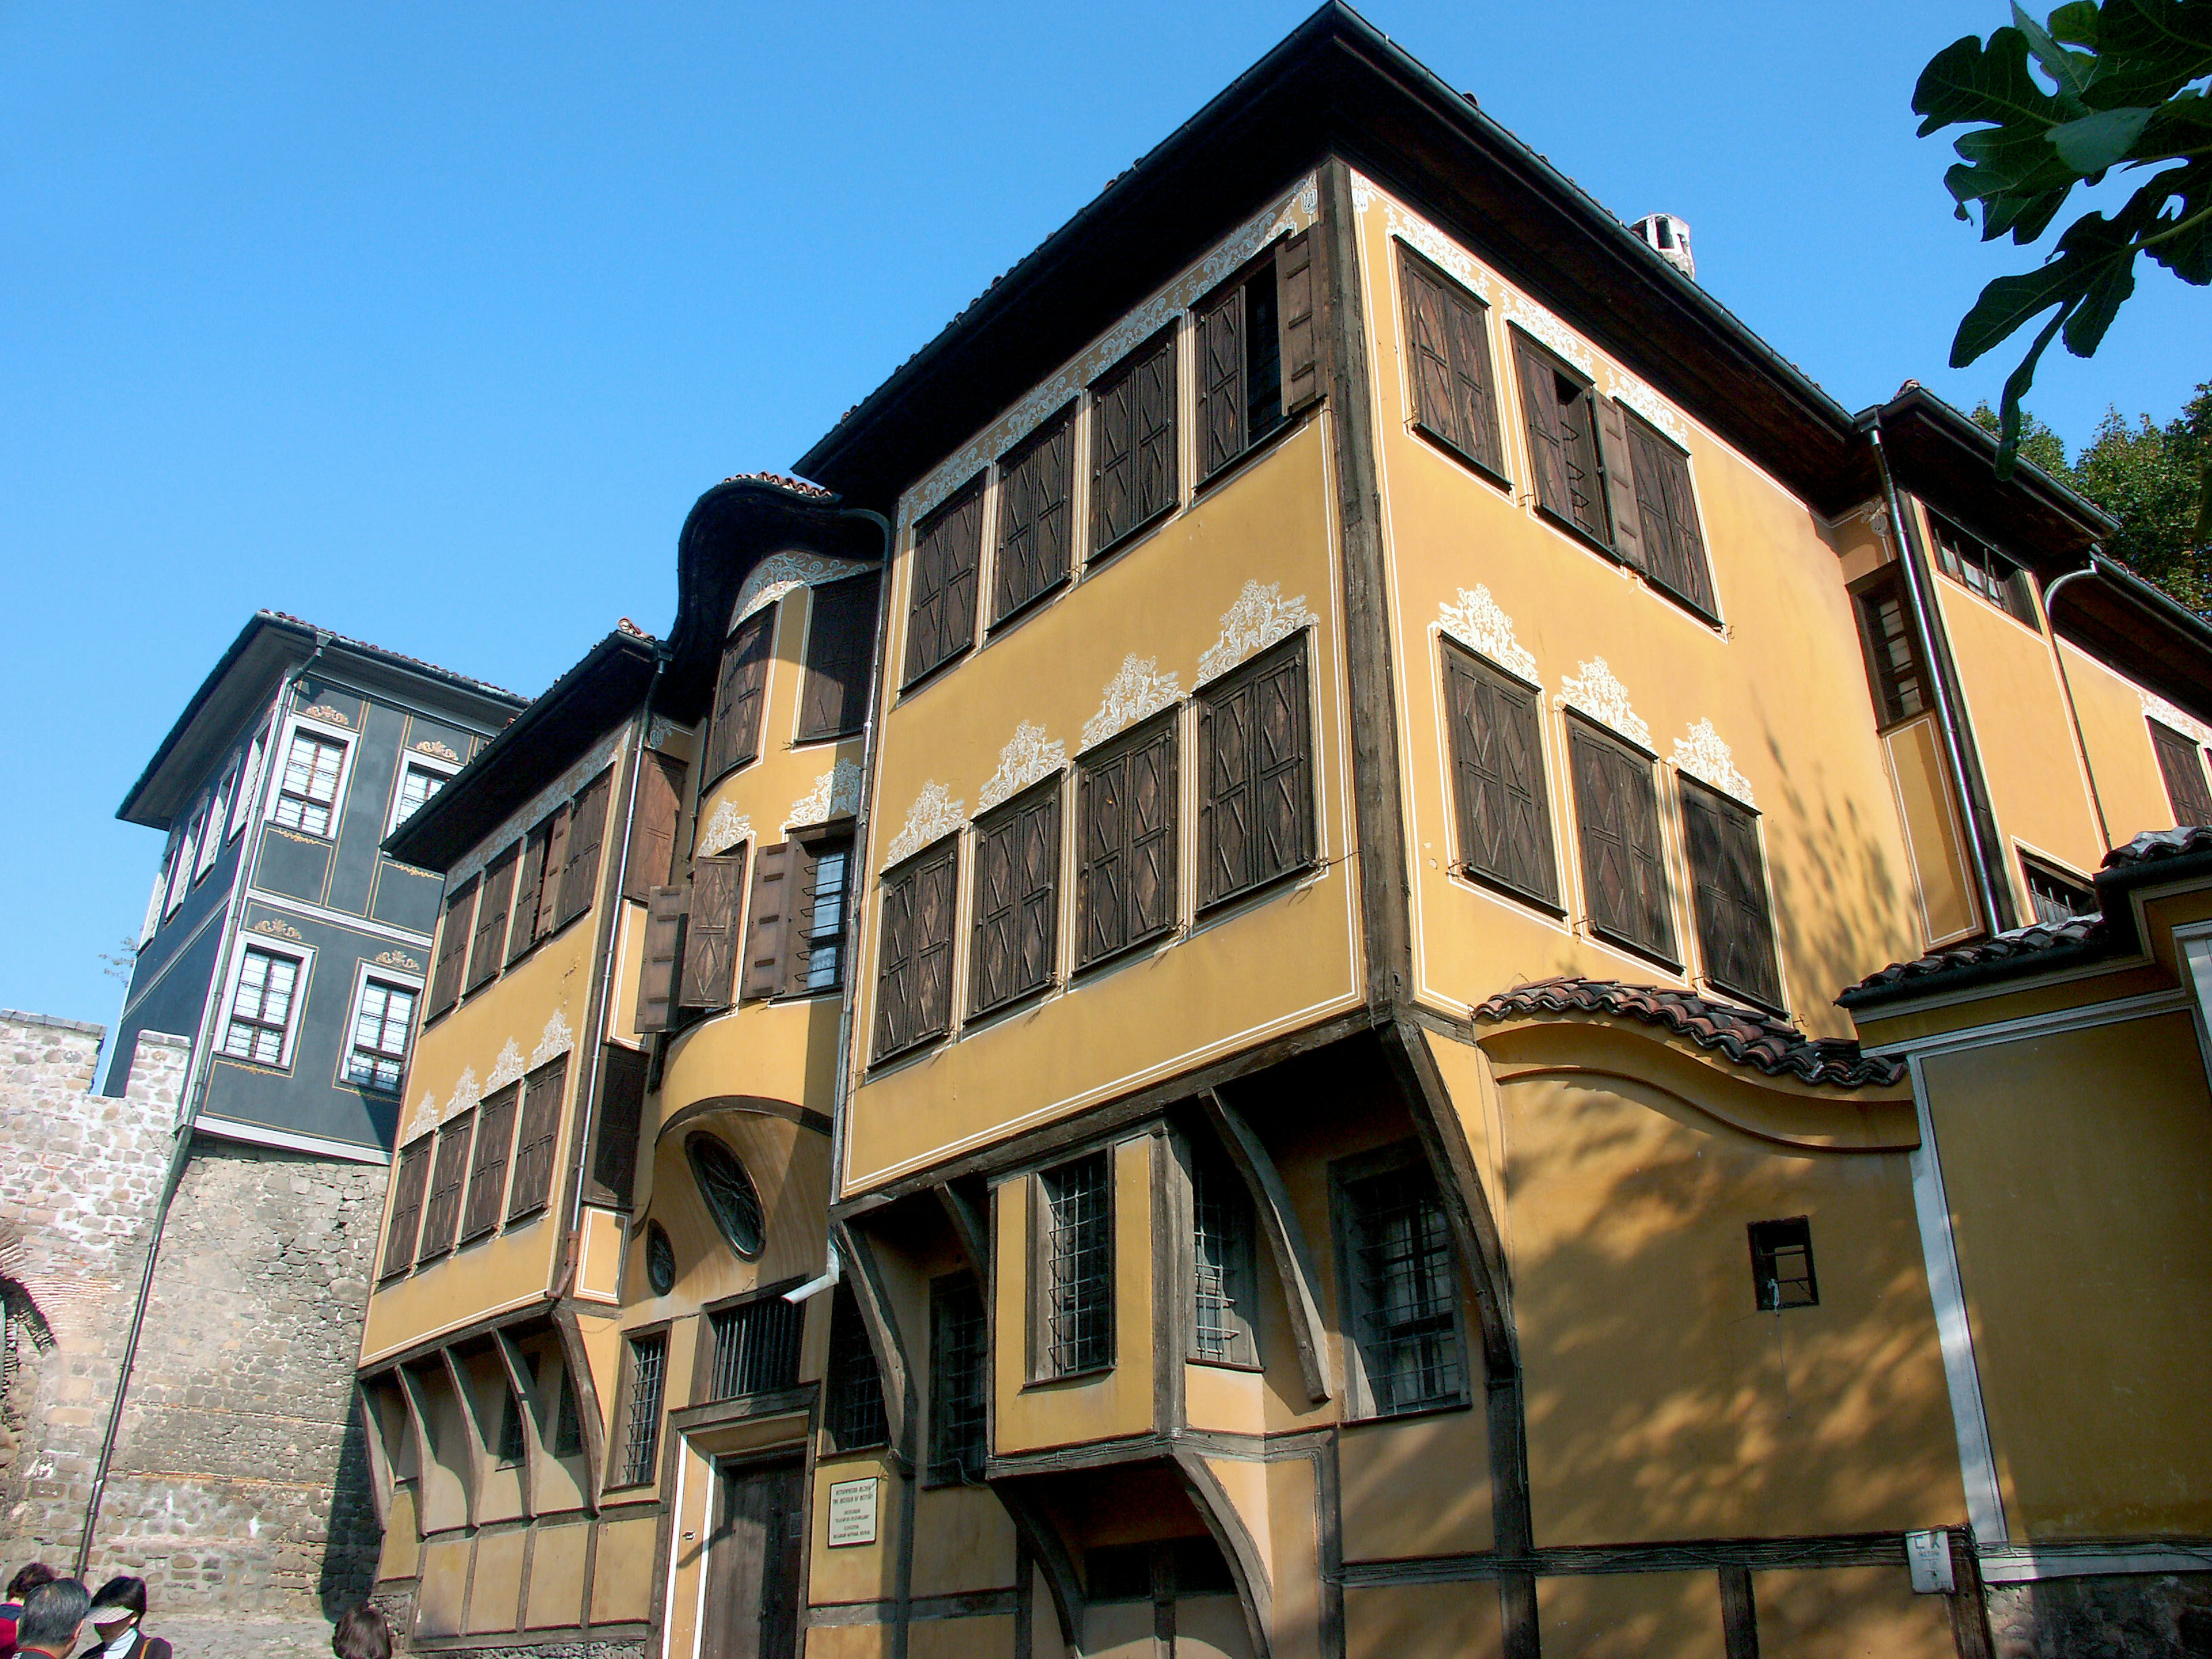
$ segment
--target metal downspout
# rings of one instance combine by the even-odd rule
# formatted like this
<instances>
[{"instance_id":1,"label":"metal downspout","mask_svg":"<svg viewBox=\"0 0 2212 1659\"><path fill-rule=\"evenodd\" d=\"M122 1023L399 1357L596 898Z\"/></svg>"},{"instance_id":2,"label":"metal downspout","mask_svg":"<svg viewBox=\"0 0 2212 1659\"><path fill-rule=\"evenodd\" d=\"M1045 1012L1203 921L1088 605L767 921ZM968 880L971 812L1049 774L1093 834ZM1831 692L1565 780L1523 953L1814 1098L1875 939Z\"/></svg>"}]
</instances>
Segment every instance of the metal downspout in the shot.
<instances>
[{"instance_id":1,"label":"metal downspout","mask_svg":"<svg viewBox=\"0 0 2212 1659\"><path fill-rule=\"evenodd\" d=\"M2044 620L2052 656L2066 702L2075 744L2089 791L2104 850L2109 854L2113 848L2112 836L2095 780L2069 676L2051 611L2056 595L2072 580L2098 574L2095 561L2098 550L2093 545L2090 565L2057 578L2042 593Z\"/></svg>"}]
</instances>

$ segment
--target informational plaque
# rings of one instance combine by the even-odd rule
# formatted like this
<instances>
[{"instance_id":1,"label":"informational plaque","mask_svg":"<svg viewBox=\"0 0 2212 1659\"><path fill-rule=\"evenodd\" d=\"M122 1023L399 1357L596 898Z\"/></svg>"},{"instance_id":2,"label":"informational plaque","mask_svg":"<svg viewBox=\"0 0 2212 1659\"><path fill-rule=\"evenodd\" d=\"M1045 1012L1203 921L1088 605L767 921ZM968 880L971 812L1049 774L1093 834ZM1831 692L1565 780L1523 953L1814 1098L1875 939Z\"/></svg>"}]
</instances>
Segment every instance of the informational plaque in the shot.
<instances>
[{"instance_id":1,"label":"informational plaque","mask_svg":"<svg viewBox=\"0 0 2212 1659\"><path fill-rule=\"evenodd\" d=\"M1940 1530L1908 1533L1905 1537L1911 1589L1919 1594L1955 1594L1948 1534Z\"/></svg>"},{"instance_id":2,"label":"informational plaque","mask_svg":"<svg viewBox=\"0 0 2212 1659\"><path fill-rule=\"evenodd\" d=\"M878 1479L872 1477L834 1483L829 1488L828 1545L834 1547L873 1544L877 1541Z\"/></svg>"}]
</instances>

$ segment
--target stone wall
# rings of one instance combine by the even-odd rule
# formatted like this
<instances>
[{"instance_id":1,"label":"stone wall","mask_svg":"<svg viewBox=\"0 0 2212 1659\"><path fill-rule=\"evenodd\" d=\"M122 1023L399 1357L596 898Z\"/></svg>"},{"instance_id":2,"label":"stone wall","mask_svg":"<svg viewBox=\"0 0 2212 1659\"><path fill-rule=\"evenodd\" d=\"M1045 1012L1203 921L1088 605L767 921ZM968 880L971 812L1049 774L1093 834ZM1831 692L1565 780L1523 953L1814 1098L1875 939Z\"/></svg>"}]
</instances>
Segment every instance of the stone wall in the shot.
<instances>
[{"instance_id":1,"label":"stone wall","mask_svg":"<svg viewBox=\"0 0 2212 1659\"><path fill-rule=\"evenodd\" d=\"M1990 1585L1986 1591L1996 1659L2203 1659L2212 1655L2212 1572L2093 1576Z\"/></svg>"}]
</instances>

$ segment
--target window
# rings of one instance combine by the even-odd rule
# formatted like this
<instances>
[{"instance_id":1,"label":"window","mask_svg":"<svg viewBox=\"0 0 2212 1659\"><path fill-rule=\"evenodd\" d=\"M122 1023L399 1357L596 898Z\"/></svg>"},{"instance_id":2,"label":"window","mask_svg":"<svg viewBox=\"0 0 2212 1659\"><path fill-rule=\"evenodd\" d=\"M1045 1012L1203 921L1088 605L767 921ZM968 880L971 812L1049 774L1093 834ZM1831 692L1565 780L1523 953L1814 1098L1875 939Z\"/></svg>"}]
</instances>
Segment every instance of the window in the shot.
<instances>
[{"instance_id":1,"label":"window","mask_svg":"<svg viewBox=\"0 0 2212 1659\"><path fill-rule=\"evenodd\" d=\"M563 927L589 911L594 901L599 873L600 854L611 802L612 772L611 767L589 783L575 798L568 822L555 928ZM549 862L547 884L550 884L552 867Z\"/></svg>"},{"instance_id":2,"label":"window","mask_svg":"<svg viewBox=\"0 0 2212 1659\"><path fill-rule=\"evenodd\" d=\"M560 1112L565 1091L567 1057L563 1055L530 1073L524 1079L522 1102L507 1212L507 1220L514 1221L544 1208L549 1200Z\"/></svg>"},{"instance_id":3,"label":"window","mask_svg":"<svg viewBox=\"0 0 2212 1659\"><path fill-rule=\"evenodd\" d=\"M1748 1230L1757 1309L1766 1312L1819 1304L1808 1218L1751 1223Z\"/></svg>"},{"instance_id":4,"label":"window","mask_svg":"<svg viewBox=\"0 0 2212 1659\"><path fill-rule=\"evenodd\" d=\"M438 941L426 1017L435 1018L454 1006L460 994L478 884L472 877L447 899Z\"/></svg>"},{"instance_id":5,"label":"window","mask_svg":"<svg viewBox=\"0 0 2212 1659\"><path fill-rule=\"evenodd\" d=\"M519 877L511 907L506 954L507 963L513 963L534 946L539 936L538 920L545 903L546 876L556 827L561 827L565 843L565 807L540 823L526 839Z\"/></svg>"},{"instance_id":6,"label":"window","mask_svg":"<svg viewBox=\"0 0 2212 1659\"><path fill-rule=\"evenodd\" d=\"M352 1036L344 1075L349 1083L382 1092L398 1092L403 1081L417 994L416 989L371 978L363 980L352 1024Z\"/></svg>"},{"instance_id":7,"label":"window","mask_svg":"<svg viewBox=\"0 0 2212 1659\"><path fill-rule=\"evenodd\" d=\"M2036 923L2047 926L2099 915L2101 908L2091 885L2042 861L2023 854L2021 857L2022 871Z\"/></svg>"},{"instance_id":8,"label":"window","mask_svg":"<svg viewBox=\"0 0 2212 1659\"><path fill-rule=\"evenodd\" d=\"M468 1157L474 1123L473 1111L461 1113L438 1131L437 1150L417 1257L419 1262L445 1254L452 1247L460 1216L462 1196L468 1168Z\"/></svg>"},{"instance_id":9,"label":"window","mask_svg":"<svg viewBox=\"0 0 2212 1659\"><path fill-rule=\"evenodd\" d=\"M647 1283L655 1296L666 1296L673 1291L678 1277L678 1263L672 1243L665 1228L656 1220L648 1224L646 1234L645 1267Z\"/></svg>"},{"instance_id":10,"label":"window","mask_svg":"<svg viewBox=\"0 0 2212 1659\"><path fill-rule=\"evenodd\" d=\"M1255 1297L1252 1210L1242 1180L1220 1154L1207 1148L1194 1148L1191 1164L1194 1318L1189 1358L1204 1363L1254 1366L1259 1360L1252 1316Z\"/></svg>"},{"instance_id":11,"label":"window","mask_svg":"<svg viewBox=\"0 0 2212 1659\"><path fill-rule=\"evenodd\" d=\"M1933 538L1936 565L1948 576L2026 625L2040 629L2030 574L2021 566L1939 514L1929 510L1927 516Z\"/></svg>"},{"instance_id":12,"label":"window","mask_svg":"<svg viewBox=\"0 0 2212 1659\"><path fill-rule=\"evenodd\" d=\"M520 1402L510 1385L503 1389L497 1462L501 1468L521 1464L527 1454L527 1438Z\"/></svg>"},{"instance_id":13,"label":"window","mask_svg":"<svg viewBox=\"0 0 2212 1659\"><path fill-rule=\"evenodd\" d=\"M766 686L777 607L771 604L736 623L724 647L708 738L704 781L708 783L757 757Z\"/></svg>"},{"instance_id":14,"label":"window","mask_svg":"<svg viewBox=\"0 0 2212 1659\"><path fill-rule=\"evenodd\" d=\"M1314 808L1304 640L1302 636L1267 653L1202 692L1199 697L1200 824L1200 903L1202 908L1222 902L1310 865L1314 854Z\"/></svg>"},{"instance_id":15,"label":"window","mask_svg":"<svg viewBox=\"0 0 2212 1659\"><path fill-rule=\"evenodd\" d=\"M1528 337L1516 334L1515 342L1525 421L1528 432L1540 511L1610 549L1613 544L1599 447L1599 401L1594 389Z\"/></svg>"},{"instance_id":16,"label":"window","mask_svg":"<svg viewBox=\"0 0 2212 1659\"><path fill-rule=\"evenodd\" d=\"M1310 246L1304 232L1285 241L1254 268L1199 305L1194 315L1199 367L1197 404L1200 478L1207 478L1285 423L1285 368L1295 376L1299 365L1292 361L1304 353L1306 380L1312 382Z\"/></svg>"},{"instance_id":17,"label":"window","mask_svg":"<svg viewBox=\"0 0 2212 1659\"><path fill-rule=\"evenodd\" d=\"M708 1315L713 1340L709 1390L705 1398L714 1401L793 1388L797 1382L805 1308L774 1294L733 1307L714 1311Z\"/></svg>"},{"instance_id":18,"label":"window","mask_svg":"<svg viewBox=\"0 0 2212 1659\"><path fill-rule=\"evenodd\" d=\"M465 988L471 993L495 977L502 963L509 928L509 914L520 853L520 844L506 850L488 866L483 877L472 934Z\"/></svg>"},{"instance_id":19,"label":"window","mask_svg":"<svg viewBox=\"0 0 2212 1659\"><path fill-rule=\"evenodd\" d=\"M666 1357L667 1335L664 1333L631 1339L629 1394L619 1486L647 1485L655 1478Z\"/></svg>"},{"instance_id":20,"label":"window","mask_svg":"<svg viewBox=\"0 0 2212 1659\"><path fill-rule=\"evenodd\" d=\"M1176 714L1172 711L1080 762L1079 795L1078 966L1107 960L1124 949L1173 931L1177 921Z\"/></svg>"},{"instance_id":21,"label":"window","mask_svg":"<svg viewBox=\"0 0 2212 1659\"><path fill-rule=\"evenodd\" d=\"M631 1207L649 1056L645 1051L608 1041L602 1047L598 1101L592 1113L592 1143L585 1192L587 1200L627 1210ZM518 1167L518 1193L522 1176Z\"/></svg>"},{"instance_id":22,"label":"window","mask_svg":"<svg viewBox=\"0 0 2212 1659\"><path fill-rule=\"evenodd\" d=\"M157 867L137 946L142 951L157 933L162 920L172 868L177 845L177 839L173 833L161 865Z\"/></svg>"},{"instance_id":23,"label":"window","mask_svg":"<svg viewBox=\"0 0 2212 1659\"><path fill-rule=\"evenodd\" d=\"M277 823L319 836L330 836L347 745L305 730L294 730L273 814Z\"/></svg>"},{"instance_id":24,"label":"window","mask_svg":"<svg viewBox=\"0 0 2212 1659\"><path fill-rule=\"evenodd\" d=\"M746 868L746 849L741 846L733 854L694 860L688 916L679 916L681 933L659 935L655 946L677 951L681 962L678 994L679 1007L719 1011L732 1001L738 952L738 936Z\"/></svg>"},{"instance_id":25,"label":"window","mask_svg":"<svg viewBox=\"0 0 2212 1659\"><path fill-rule=\"evenodd\" d=\"M1038 1246L1033 1277L1037 1289L1036 1374L1044 1376L1066 1376L1110 1366L1114 1361L1111 1173L1109 1154L1101 1151L1039 1175Z\"/></svg>"},{"instance_id":26,"label":"window","mask_svg":"<svg viewBox=\"0 0 2212 1659\"><path fill-rule=\"evenodd\" d=\"M851 837L841 835L803 842L796 841L763 849L757 862L748 920L743 994L747 1000L835 991L842 986L845 913L852 854Z\"/></svg>"},{"instance_id":27,"label":"window","mask_svg":"<svg viewBox=\"0 0 2212 1659\"><path fill-rule=\"evenodd\" d=\"M1498 422L1485 304L1434 267L1401 246L1398 253L1405 294L1414 419L1417 428L1499 483L1507 483Z\"/></svg>"},{"instance_id":28,"label":"window","mask_svg":"<svg viewBox=\"0 0 2212 1659\"><path fill-rule=\"evenodd\" d=\"M975 918L971 969L971 1007L978 1014L1007 1006L1049 986L1055 977L1060 859L1060 780L1055 777L994 811L976 823Z\"/></svg>"},{"instance_id":29,"label":"window","mask_svg":"<svg viewBox=\"0 0 2212 1659\"><path fill-rule=\"evenodd\" d=\"M191 866L196 853L195 838L199 827L196 820L187 820L182 826L174 847L168 872L165 915L173 915L179 908L190 888Z\"/></svg>"},{"instance_id":30,"label":"window","mask_svg":"<svg viewBox=\"0 0 2212 1659\"><path fill-rule=\"evenodd\" d=\"M1680 781L1680 799L1700 954L1706 976L1717 985L1769 1008L1780 1008L1783 1001L1775 941L1755 814L1749 807L1686 777Z\"/></svg>"},{"instance_id":31,"label":"window","mask_svg":"<svg viewBox=\"0 0 2212 1659\"><path fill-rule=\"evenodd\" d=\"M904 684L910 686L973 645L984 501L982 479L980 476L917 526L913 546Z\"/></svg>"},{"instance_id":32,"label":"window","mask_svg":"<svg viewBox=\"0 0 2212 1659\"><path fill-rule=\"evenodd\" d=\"M417 760L403 760L387 834L409 820L414 813L440 791L452 774L446 769Z\"/></svg>"},{"instance_id":33,"label":"window","mask_svg":"<svg viewBox=\"0 0 2212 1659\"><path fill-rule=\"evenodd\" d=\"M1461 864L1464 871L1556 909L1559 890L1540 726L1540 692L1500 672L1449 641L1443 646Z\"/></svg>"},{"instance_id":34,"label":"window","mask_svg":"<svg viewBox=\"0 0 2212 1659\"><path fill-rule=\"evenodd\" d=\"M2148 725L2158 761L2178 826L2192 827L2212 824L2212 790L2208 788L2203 754L2195 740L2154 720Z\"/></svg>"},{"instance_id":35,"label":"window","mask_svg":"<svg viewBox=\"0 0 2212 1659\"><path fill-rule=\"evenodd\" d=\"M198 842L198 852L193 868L193 879L195 884L212 869L222 845L222 827L225 818L230 780L226 779L211 798L203 802L202 816L196 823L195 832Z\"/></svg>"},{"instance_id":36,"label":"window","mask_svg":"<svg viewBox=\"0 0 2212 1659\"><path fill-rule=\"evenodd\" d=\"M1660 836L1658 809L1651 761L1633 749L1578 720L1569 726L1571 769L1580 833L1585 902L1589 921L1598 933L1668 962L1675 961L1675 939Z\"/></svg>"},{"instance_id":37,"label":"window","mask_svg":"<svg viewBox=\"0 0 2212 1659\"><path fill-rule=\"evenodd\" d=\"M957 836L949 836L884 877L876 1018L875 1056L879 1061L944 1035L950 1027L952 941L958 853Z\"/></svg>"},{"instance_id":38,"label":"window","mask_svg":"<svg viewBox=\"0 0 2212 1659\"><path fill-rule=\"evenodd\" d=\"M963 1272L933 1280L931 1286L931 1348L930 1447L926 1483L932 1486L981 1482L988 1454L988 1330L983 1298L973 1276Z\"/></svg>"},{"instance_id":39,"label":"window","mask_svg":"<svg viewBox=\"0 0 2212 1659\"><path fill-rule=\"evenodd\" d=\"M1854 590L1880 725L1887 726L1915 716L1930 707L1927 680L1901 568L1893 563Z\"/></svg>"},{"instance_id":40,"label":"window","mask_svg":"<svg viewBox=\"0 0 2212 1659\"><path fill-rule=\"evenodd\" d=\"M1171 329L1137 349L1093 386L1091 557L1097 558L1176 505L1179 496L1175 420L1176 386L1175 335Z\"/></svg>"},{"instance_id":41,"label":"window","mask_svg":"<svg viewBox=\"0 0 2212 1659\"><path fill-rule=\"evenodd\" d=\"M1454 1257L1443 1208L1425 1167L1411 1164L1342 1185L1357 1351L1370 1413L1382 1415L1463 1403L1468 1395Z\"/></svg>"},{"instance_id":42,"label":"window","mask_svg":"<svg viewBox=\"0 0 2212 1659\"><path fill-rule=\"evenodd\" d=\"M248 747L238 787L234 794L229 813L228 835L234 837L240 833L258 805L258 799L268 733L264 731L256 734Z\"/></svg>"},{"instance_id":43,"label":"window","mask_svg":"<svg viewBox=\"0 0 2212 1659\"><path fill-rule=\"evenodd\" d=\"M222 1051L227 1055L275 1068L289 1063L289 1026L301 964L298 958L250 946L244 951Z\"/></svg>"},{"instance_id":44,"label":"window","mask_svg":"<svg viewBox=\"0 0 2212 1659\"><path fill-rule=\"evenodd\" d=\"M834 1446L841 1452L888 1443L889 1426L878 1364L854 1293L848 1286L839 1285L833 1293L830 1349L825 1389L824 1420Z\"/></svg>"},{"instance_id":45,"label":"window","mask_svg":"<svg viewBox=\"0 0 2212 1659\"><path fill-rule=\"evenodd\" d=\"M405 1272L413 1262L435 1138L423 1135L401 1150L393 1182L391 1221L380 1276L389 1278Z\"/></svg>"},{"instance_id":46,"label":"window","mask_svg":"<svg viewBox=\"0 0 2212 1659\"><path fill-rule=\"evenodd\" d=\"M1074 409L1073 404L1047 422L1000 461L999 470L999 540L995 556L992 620L994 626L1067 580L1070 573L1073 541L1072 481Z\"/></svg>"},{"instance_id":47,"label":"window","mask_svg":"<svg viewBox=\"0 0 2212 1659\"><path fill-rule=\"evenodd\" d=\"M750 1260L760 1255L764 1242L763 1210L752 1182L735 1155L718 1138L702 1131L689 1134L684 1146L695 1181L717 1226L738 1255Z\"/></svg>"},{"instance_id":48,"label":"window","mask_svg":"<svg viewBox=\"0 0 2212 1659\"><path fill-rule=\"evenodd\" d=\"M878 575L872 571L812 588L804 682L797 737L800 742L830 738L860 730L865 719L875 635Z\"/></svg>"},{"instance_id":49,"label":"window","mask_svg":"<svg viewBox=\"0 0 2212 1659\"><path fill-rule=\"evenodd\" d=\"M631 823L629 848L623 872L623 896L639 903L648 902L653 888L667 884L673 879L676 831L681 816L687 769L684 763L656 751L647 750L641 758L636 781L637 794Z\"/></svg>"},{"instance_id":50,"label":"window","mask_svg":"<svg viewBox=\"0 0 2212 1659\"><path fill-rule=\"evenodd\" d=\"M490 1232L498 1225L501 1214L514 1133L519 1086L511 1084L484 1099L478 1110L478 1124L460 1237L465 1242Z\"/></svg>"},{"instance_id":51,"label":"window","mask_svg":"<svg viewBox=\"0 0 2212 1659\"><path fill-rule=\"evenodd\" d=\"M1686 455L1634 412L1620 411L1632 477L1643 569L1650 580L1709 619L1717 616L1706 551L1702 537Z\"/></svg>"},{"instance_id":52,"label":"window","mask_svg":"<svg viewBox=\"0 0 2212 1659\"><path fill-rule=\"evenodd\" d=\"M1236 1581L1219 1547L1211 1536L1194 1536L1148 1543L1104 1546L1086 1549L1083 1558L1086 1599L1092 1603L1174 1601L1176 1597L1236 1594Z\"/></svg>"}]
</instances>

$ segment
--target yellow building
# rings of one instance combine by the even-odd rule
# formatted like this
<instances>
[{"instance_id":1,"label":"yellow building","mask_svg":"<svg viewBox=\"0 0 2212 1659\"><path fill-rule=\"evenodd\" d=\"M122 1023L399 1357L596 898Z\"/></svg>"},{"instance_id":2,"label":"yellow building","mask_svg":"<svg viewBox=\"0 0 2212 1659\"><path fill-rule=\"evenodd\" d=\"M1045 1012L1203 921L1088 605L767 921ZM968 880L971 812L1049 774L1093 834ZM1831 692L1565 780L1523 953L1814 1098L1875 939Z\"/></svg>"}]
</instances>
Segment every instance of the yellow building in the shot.
<instances>
[{"instance_id":1,"label":"yellow building","mask_svg":"<svg viewBox=\"0 0 2212 1659\"><path fill-rule=\"evenodd\" d=\"M667 872L601 878L603 921L534 988L512 969L424 1031L387 1225L424 1227L467 1067L573 994L578 1042L637 1081L634 1181L594 1176L609 1113L577 1094L555 1155L578 1194L564 1232L496 1234L377 1287L362 1365L395 1497L384 1577L422 1647L611 1644L653 1656L1237 1656L1987 1654L1991 1589L2064 1577L2087 1597L2184 1561L2208 1437L2179 1347L2149 1373L2129 1475L2057 1457L2028 1415L1963 1429L1960 1306L2002 1324L2037 1279L1931 1244L1929 1103L1911 1024L1863 1047L1837 994L1883 968L2095 909L2094 871L2136 831L2211 819L2212 631L2090 553L2106 521L2030 467L1999 483L1979 429L1915 386L1856 417L1820 392L1650 246L1348 10L1328 7L1107 190L848 414L800 463L829 489L737 479L703 496L679 540L679 617L595 723L530 710L441 796L404 857L448 872L449 930L556 793L589 778L581 728L670 792ZM1975 1335L1984 1391L2004 1359L2032 1415L2045 1307L2020 1312L2027 1357ZM2172 1146L2205 1094L2197 1051L2171 1044L2124 1064L2172 1068ZM580 1386L581 1450L554 1454L544 1378L556 1360ZM2141 1237L2203 1254L2183 1165ZM487 1429L503 1377L527 1410L511 1478ZM2021 1150L2000 1146L1975 1173L1996 1206ZM2110 1203L2150 1142L2114 1153ZM2166 1499L2117 1496L2154 1467Z\"/></svg>"}]
</instances>

